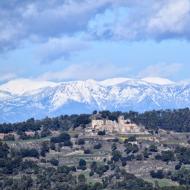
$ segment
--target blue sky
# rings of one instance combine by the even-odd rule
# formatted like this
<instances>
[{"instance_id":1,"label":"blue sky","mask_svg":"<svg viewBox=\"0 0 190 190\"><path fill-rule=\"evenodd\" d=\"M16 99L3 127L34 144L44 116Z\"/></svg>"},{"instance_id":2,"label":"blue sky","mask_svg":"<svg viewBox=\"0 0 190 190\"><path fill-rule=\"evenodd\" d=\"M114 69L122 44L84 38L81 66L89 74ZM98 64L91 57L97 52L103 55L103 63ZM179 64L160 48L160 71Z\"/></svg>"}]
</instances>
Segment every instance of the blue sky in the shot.
<instances>
[{"instance_id":1,"label":"blue sky","mask_svg":"<svg viewBox=\"0 0 190 190\"><path fill-rule=\"evenodd\" d=\"M190 79L190 66L189 62L190 58L190 0L101 0L45 0L42 2L35 0L1 0L0 5L0 83L17 78L31 78L56 81L61 81L85 79L102 79L116 77L131 77L135 78L152 77L164 77L176 81Z\"/></svg>"}]
</instances>

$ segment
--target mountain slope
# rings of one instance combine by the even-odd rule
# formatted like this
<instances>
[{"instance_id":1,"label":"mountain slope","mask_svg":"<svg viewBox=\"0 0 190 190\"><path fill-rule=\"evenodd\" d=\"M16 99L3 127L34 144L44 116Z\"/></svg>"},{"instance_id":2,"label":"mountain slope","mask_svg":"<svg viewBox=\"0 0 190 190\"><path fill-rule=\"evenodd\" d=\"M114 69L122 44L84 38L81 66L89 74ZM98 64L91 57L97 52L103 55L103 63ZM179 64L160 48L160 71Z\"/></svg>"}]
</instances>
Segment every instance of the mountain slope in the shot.
<instances>
[{"instance_id":1,"label":"mountain slope","mask_svg":"<svg viewBox=\"0 0 190 190\"><path fill-rule=\"evenodd\" d=\"M102 81L89 80L83 81L75 81L59 83L43 82L39 85L37 81L30 81L31 84L36 84L29 88L25 79L24 82L12 89L10 87L11 81L0 86L0 122L12 122L24 120L32 117L39 118L50 116L54 116L62 114L88 113L94 110L103 110L107 109L113 111L119 110L124 111L132 110L141 112L143 111L155 109L168 109L190 107L190 84L186 83L175 83L166 79L156 78L137 79L121 78L115 78Z\"/></svg>"},{"instance_id":2,"label":"mountain slope","mask_svg":"<svg viewBox=\"0 0 190 190\"><path fill-rule=\"evenodd\" d=\"M2 91L6 91L15 95L21 95L25 93L32 92L39 89L47 87L53 87L57 85L59 84L57 84L52 82L46 81L33 80L27 79L18 79L7 82L7 83L0 86L0 90Z\"/></svg>"}]
</instances>

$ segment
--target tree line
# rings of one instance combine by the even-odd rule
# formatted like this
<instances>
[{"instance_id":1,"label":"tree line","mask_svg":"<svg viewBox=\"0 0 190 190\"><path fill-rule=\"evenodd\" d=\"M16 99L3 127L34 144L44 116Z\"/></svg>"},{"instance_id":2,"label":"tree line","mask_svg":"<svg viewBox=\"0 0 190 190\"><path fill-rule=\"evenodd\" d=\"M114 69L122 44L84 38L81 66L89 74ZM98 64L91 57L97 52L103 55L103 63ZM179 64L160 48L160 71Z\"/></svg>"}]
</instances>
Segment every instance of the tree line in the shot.
<instances>
[{"instance_id":1,"label":"tree line","mask_svg":"<svg viewBox=\"0 0 190 190\"><path fill-rule=\"evenodd\" d=\"M126 119L130 119L137 124L142 125L149 129L157 130L158 129L171 130L179 132L190 132L190 108L183 108L185 109L165 110L157 110L149 111L142 113L134 112L132 111L128 112L124 112L116 111L118 112L102 111L98 114L104 119L106 118L112 120L116 120L122 114ZM40 120L36 120L33 118L27 120L27 121L15 123L4 123L0 124L0 133L6 133L17 132L19 133L29 131L38 131L42 129L58 130L62 130L67 131L69 128L84 127L91 122L92 115L97 113L97 111L94 111L93 114L84 114L76 115L78 114L70 115L62 115L58 117L51 118L47 118Z\"/></svg>"}]
</instances>

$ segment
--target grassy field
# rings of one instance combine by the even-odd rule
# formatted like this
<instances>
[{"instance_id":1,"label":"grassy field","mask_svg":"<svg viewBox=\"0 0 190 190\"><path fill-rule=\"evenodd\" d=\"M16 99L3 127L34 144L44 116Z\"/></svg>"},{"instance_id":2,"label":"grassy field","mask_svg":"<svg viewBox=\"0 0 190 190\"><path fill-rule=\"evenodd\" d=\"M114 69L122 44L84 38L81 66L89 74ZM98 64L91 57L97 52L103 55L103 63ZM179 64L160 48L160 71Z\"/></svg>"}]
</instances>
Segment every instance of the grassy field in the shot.
<instances>
[{"instance_id":1,"label":"grassy field","mask_svg":"<svg viewBox=\"0 0 190 190\"><path fill-rule=\"evenodd\" d=\"M160 187L174 186L178 186L179 184L175 182L171 181L173 180L167 179L153 179L149 178L147 179L143 179L146 181L152 183L155 187L156 184Z\"/></svg>"}]
</instances>

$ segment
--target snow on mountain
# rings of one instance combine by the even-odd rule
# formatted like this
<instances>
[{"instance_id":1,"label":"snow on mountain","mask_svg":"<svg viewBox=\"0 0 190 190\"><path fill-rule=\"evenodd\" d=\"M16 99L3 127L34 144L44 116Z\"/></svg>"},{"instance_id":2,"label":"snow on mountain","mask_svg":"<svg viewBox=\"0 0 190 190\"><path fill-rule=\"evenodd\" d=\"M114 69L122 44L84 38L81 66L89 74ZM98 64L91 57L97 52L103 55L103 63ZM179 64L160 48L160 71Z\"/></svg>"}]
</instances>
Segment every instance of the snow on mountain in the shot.
<instances>
[{"instance_id":1,"label":"snow on mountain","mask_svg":"<svg viewBox=\"0 0 190 190\"><path fill-rule=\"evenodd\" d=\"M167 85L174 84L174 82L164 78L154 77L148 77L146 78L140 79L146 82L160 85Z\"/></svg>"},{"instance_id":2,"label":"snow on mountain","mask_svg":"<svg viewBox=\"0 0 190 190\"><path fill-rule=\"evenodd\" d=\"M133 79L127 78L111 78L113 79L109 79L101 81L99 83L104 86L110 86L119 84L130 80L134 80Z\"/></svg>"},{"instance_id":3,"label":"snow on mountain","mask_svg":"<svg viewBox=\"0 0 190 190\"><path fill-rule=\"evenodd\" d=\"M24 120L32 117L41 118L48 116L54 116L64 114L90 113L94 110L103 110L107 109L113 111L127 111L131 110L143 112L142 111L157 109L166 109L190 107L190 83L175 83L166 79L158 78L135 79L121 78L114 78L102 81L89 80L83 81L74 81L58 83L43 81L21 80L11 81L0 86L0 122L12 122Z\"/></svg>"},{"instance_id":4,"label":"snow on mountain","mask_svg":"<svg viewBox=\"0 0 190 190\"><path fill-rule=\"evenodd\" d=\"M0 90L0 100L5 100L11 98L12 98L12 96L9 92L3 91Z\"/></svg>"},{"instance_id":5,"label":"snow on mountain","mask_svg":"<svg viewBox=\"0 0 190 190\"><path fill-rule=\"evenodd\" d=\"M14 79L16 80L12 80L0 86L0 90L3 91L5 91L11 93L15 95L21 95L28 92L32 92L32 91L47 87L53 87L57 85L57 84L52 82L46 81L33 80L27 79Z\"/></svg>"}]
</instances>

